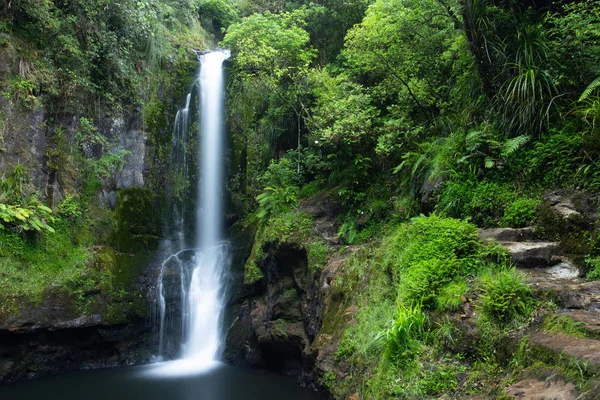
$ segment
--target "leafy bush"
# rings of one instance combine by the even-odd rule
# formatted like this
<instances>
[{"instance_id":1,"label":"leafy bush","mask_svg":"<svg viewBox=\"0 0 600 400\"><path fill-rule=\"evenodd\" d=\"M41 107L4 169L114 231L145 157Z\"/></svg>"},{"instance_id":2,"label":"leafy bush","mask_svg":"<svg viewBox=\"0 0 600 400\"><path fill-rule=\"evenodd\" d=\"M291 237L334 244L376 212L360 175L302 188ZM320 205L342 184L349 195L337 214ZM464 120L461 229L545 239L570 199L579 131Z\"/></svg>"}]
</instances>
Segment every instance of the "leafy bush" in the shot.
<instances>
[{"instance_id":1,"label":"leafy bush","mask_svg":"<svg viewBox=\"0 0 600 400\"><path fill-rule=\"evenodd\" d=\"M519 197L514 187L510 184L487 181L478 182L477 181L448 181L438 195L438 203L436 207L436 211L445 213L449 216L457 218L469 218L476 226L487 227L506 226L523 227L533 223L539 201L528 197Z\"/></svg>"},{"instance_id":2,"label":"leafy bush","mask_svg":"<svg viewBox=\"0 0 600 400\"><path fill-rule=\"evenodd\" d=\"M503 267L497 271L489 270L484 272L479 278L481 287L481 291L479 308L484 316L494 323L503 324L521 320L530 315L533 310L535 303L530 286L525 283L515 268Z\"/></svg>"},{"instance_id":3,"label":"leafy bush","mask_svg":"<svg viewBox=\"0 0 600 400\"><path fill-rule=\"evenodd\" d=\"M46 231L54 233L56 231L47 223L55 221L51 209L36 200L31 200L27 206L9 205L0 203L0 229L4 229L8 227L14 228L18 231Z\"/></svg>"},{"instance_id":4,"label":"leafy bush","mask_svg":"<svg viewBox=\"0 0 600 400\"><path fill-rule=\"evenodd\" d=\"M77 196L73 196L68 193L60 203L58 207L58 214L69 219L76 219L82 215L82 206L80 201Z\"/></svg>"},{"instance_id":5,"label":"leafy bush","mask_svg":"<svg viewBox=\"0 0 600 400\"><path fill-rule=\"evenodd\" d=\"M482 256L482 251L484 247L478 239L477 228L468 222L449 218L444 218L434 214L428 217L420 217L413 219L411 223L401 225L394 235L385 240L382 245L383 251L383 262L392 272L399 283L398 290L400 299L408 304L420 302L426 307L433 306L441 288L454 281L476 274L486 262Z\"/></svg>"},{"instance_id":6,"label":"leafy bush","mask_svg":"<svg viewBox=\"0 0 600 400\"><path fill-rule=\"evenodd\" d=\"M589 255L585 257L585 261L589 268L586 277L589 280L600 280L600 257L593 257Z\"/></svg>"},{"instance_id":7,"label":"leafy bush","mask_svg":"<svg viewBox=\"0 0 600 400\"><path fill-rule=\"evenodd\" d=\"M265 223L271 218L279 215L297 206L297 198L298 188L294 186L286 186L284 187L266 187L263 193L256 197L259 205L257 213L257 217L261 223Z\"/></svg>"},{"instance_id":8,"label":"leafy bush","mask_svg":"<svg viewBox=\"0 0 600 400\"><path fill-rule=\"evenodd\" d=\"M505 210L501 222L501 226L508 227L519 228L532 225L535 221L538 207L540 203L539 199L521 198L511 203Z\"/></svg>"}]
</instances>

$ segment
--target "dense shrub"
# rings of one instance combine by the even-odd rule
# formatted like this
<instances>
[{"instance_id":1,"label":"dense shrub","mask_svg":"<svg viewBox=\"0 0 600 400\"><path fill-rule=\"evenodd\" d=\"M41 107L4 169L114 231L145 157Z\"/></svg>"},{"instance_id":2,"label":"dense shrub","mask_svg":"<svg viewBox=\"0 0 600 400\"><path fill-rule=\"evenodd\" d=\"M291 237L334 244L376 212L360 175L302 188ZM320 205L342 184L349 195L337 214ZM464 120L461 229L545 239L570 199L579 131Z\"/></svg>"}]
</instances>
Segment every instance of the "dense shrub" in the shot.
<instances>
[{"instance_id":1,"label":"dense shrub","mask_svg":"<svg viewBox=\"0 0 600 400\"><path fill-rule=\"evenodd\" d=\"M457 279L462 279L475 274L486 264L482 254L483 246L478 239L476 227L468 222L449 218L444 218L434 214L428 217L420 217L413 219L411 223L401 225L394 235L384 241L384 263L397 278L399 298L408 304L420 302L427 308L433 306L441 288Z\"/></svg>"},{"instance_id":2,"label":"dense shrub","mask_svg":"<svg viewBox=\"0 0 600 400\"><path fill-rule=\"evenodd\" d=\"M535 304L531 289L524 281L515 268L508 268L504 267L496 271L489 270L484 272L480 277L481 293L479 306L482 313L486 318L495 323L502 324L520 320L530 315L533 310Z\"/></svg>"}]
</instances>

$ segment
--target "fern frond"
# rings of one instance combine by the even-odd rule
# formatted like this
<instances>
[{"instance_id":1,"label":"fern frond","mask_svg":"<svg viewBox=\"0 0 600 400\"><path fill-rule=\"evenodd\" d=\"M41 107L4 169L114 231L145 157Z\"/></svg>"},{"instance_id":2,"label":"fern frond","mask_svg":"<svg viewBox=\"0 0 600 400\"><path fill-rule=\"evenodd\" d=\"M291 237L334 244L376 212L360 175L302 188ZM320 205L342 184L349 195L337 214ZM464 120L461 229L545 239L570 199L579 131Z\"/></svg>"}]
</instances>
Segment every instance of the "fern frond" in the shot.
<instances>
[{"instance_id":1,"label":"fern frond","mask_svg":"<svg viewBox=\"0 0 600 400\"><path fill-rule=\"evenodd\" d=\"M530 137L529 135L522 135L514 138L509 139L503 143L502 147L502 156L509 156L521 147L527 142L529 141Z\"/></svg>"},{"instance_id":2,"label":"fern frond","mask_svg":"<svg viewBox=\"0 0 600 400\"><path fill-rule=\"evenodd\" d=\"M598 77L588 85L588 87L584 90L579 99L579 101L583 101L587 99L595 89L600 88L600 77Z\"/></svg>"}]
</instances>

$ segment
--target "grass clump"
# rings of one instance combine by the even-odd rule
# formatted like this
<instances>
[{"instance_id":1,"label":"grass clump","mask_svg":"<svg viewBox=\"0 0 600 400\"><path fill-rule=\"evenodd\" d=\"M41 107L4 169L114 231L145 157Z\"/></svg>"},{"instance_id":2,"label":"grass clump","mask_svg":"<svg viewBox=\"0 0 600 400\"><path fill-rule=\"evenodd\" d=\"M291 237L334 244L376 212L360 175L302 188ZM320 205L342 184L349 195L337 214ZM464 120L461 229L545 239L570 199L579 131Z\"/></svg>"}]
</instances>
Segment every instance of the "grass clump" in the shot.
<instances>
[{"instance_id":1,"label":"grass clump","mask_svg":"<svg viewBox=\"0 0 600 400\"><path fill-rule=\"evenodd\" d=\"M557 314L553 314L546 317L542 324L542 329L548 332L566 333L571 336L583 338L589 336L585 329L585 324L581 322L576 321L569 317L564 315Z\"/></svg>"},{"instance_id":2,"label":"grass clump","mask_svg":"<svg viewBox=\"0 0 600 400\"><path fill-rule=\"evenodd\" d=\"M397 306L396 316L391 322L389 328L384 331L385 338L387 343L386 356L390 358L395 364L401 364L412 358L418 353L421 342L424 338L426 332L427 316L424 312L420 304L416 304L407 306L398 301Z\"/></svg>"},{"instance_id":3,"label":"grass clump","mask_svg":"<svg viewBox=\"0 0 600 400\"><path fill-rule=\"evenodd\" d=\"M522 321L531 315L535 307L535 303L531 289L524 281L515 268L503 267L495 271L492 270L484 271L479 278L481 289L480 301L479 308L483 316L492 322L498 324L507 324L513 321Z\"/></svg>"},{"instance_id":4,"label":"grass clump","mask_svg":"<svg viewBox=\"0 0 600 400\"><path fill-rule=\"evenodd\" d=\"M445 286L441 288L437 297L436 298L436 309L439 311L457 311L463 303L468 289L466 281L454 281Z\"/></svg>"}]
</instances>

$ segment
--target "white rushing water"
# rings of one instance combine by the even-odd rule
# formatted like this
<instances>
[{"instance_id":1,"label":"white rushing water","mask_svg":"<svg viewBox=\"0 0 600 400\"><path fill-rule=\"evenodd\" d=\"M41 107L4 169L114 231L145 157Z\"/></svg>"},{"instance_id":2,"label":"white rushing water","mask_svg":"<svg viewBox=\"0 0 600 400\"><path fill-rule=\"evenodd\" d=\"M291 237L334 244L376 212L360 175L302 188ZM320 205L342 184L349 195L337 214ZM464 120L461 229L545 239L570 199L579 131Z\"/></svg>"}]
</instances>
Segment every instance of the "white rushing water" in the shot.
<instances>
[{"instance_id":1,"label":"white rushing water","mask_svg":"<svg viewBox=\"0 0 600 400\"><path fill-rule=\"evenodd\" d=\"M205 370L216 364L220 345L220 327L224 298L224 275L229 262L228 245L223 241L221 224L223 219L222 203L223 179L223 98L224 90L222 62L230 56L227 51L216 51L200 55L199 96L199 163L195 228L194 249L184 249L183 212L179 212L178 225L178 248L172 248L173 254L166 258L162 264L158 283L159 299L159 336L158 359L163 360L166 337L170 319L166 298L165 278L178 275L181 304L181 323L182 341L181 358L175 362L163 363L155 372L165 375L178 375ZM183 164L175 168L187 180L187 161L186 156L191 95L188 95L185 108L179 111L176 117L174 133L175 161Z\"/></svg>"}]
</instances>

